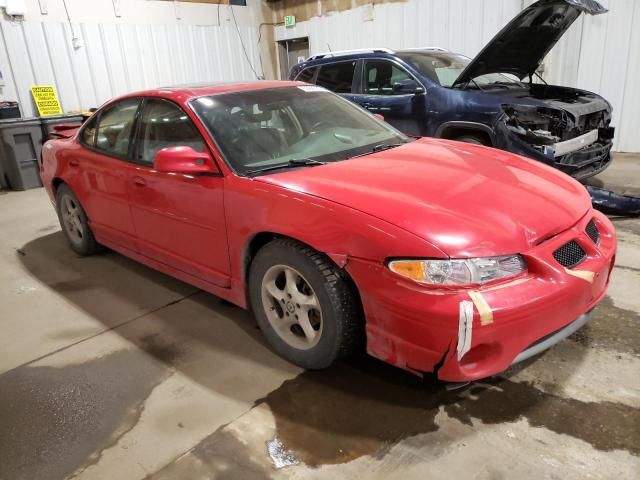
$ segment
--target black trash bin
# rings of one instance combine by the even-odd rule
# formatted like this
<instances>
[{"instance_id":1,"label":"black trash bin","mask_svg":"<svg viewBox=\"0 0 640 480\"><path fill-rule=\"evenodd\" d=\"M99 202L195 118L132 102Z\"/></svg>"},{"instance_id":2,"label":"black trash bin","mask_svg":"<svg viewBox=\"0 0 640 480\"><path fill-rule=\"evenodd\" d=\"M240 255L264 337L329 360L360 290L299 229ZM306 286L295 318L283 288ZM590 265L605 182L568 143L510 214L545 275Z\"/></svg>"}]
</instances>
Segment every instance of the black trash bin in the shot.
<instances>
[{"instance_id":1,"label":"black trash bin","mask_svg":"<svg viewBox=\"0 0 640 480\"><path fill-rule=\"evenodd\" d=\"M55 132L55 127L63 124L76 125L80 126L84 122L85 118L79 114L67 114L65 115L60 115L41 118L42 128L43 142L51 138L51 134Z\"/></svg>"},{"instance_id":2,"label":"black trash bin","mask_svg":"<svg viewBox=\"0 0 640 480\"><path fill-rule=\"evenodd\" d=\"M18 103L14 101L0 101L0 119L7 119L20 118L21 115Z\"/></svg>"},{"instance_id":3,"label":"black trash bin","mask_svg":"<svg viewBox=\"0 0 640 480\"><path fill-rule=\"evenodd\" d=\"M23 119L0 120L0 183L3 188L9 188L15 190L24 190L41 186L38 161L42 146L42 130L41 119L37 118Z\"/></svg>"}]
</instances>

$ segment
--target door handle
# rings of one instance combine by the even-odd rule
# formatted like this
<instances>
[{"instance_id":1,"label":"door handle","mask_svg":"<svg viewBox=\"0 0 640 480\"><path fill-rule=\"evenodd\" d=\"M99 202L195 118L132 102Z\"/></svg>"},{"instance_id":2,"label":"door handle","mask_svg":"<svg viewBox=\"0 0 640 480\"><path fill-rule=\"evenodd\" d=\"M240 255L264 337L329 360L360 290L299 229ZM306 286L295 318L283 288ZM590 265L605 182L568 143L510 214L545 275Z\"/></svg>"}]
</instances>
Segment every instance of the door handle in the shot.
<instances>
[{"instance_id":1,"label":"door handle","mask_svg":"<svg viewBox=\"0 0 640 480\"><path fill-rule=\"evenodd\" d=\"M79 164L78 160L72 159L70 160L69 161L69 166L74 167L78 167L79 165Z\"/></svg>"},{"instance_id":2,"label":"door handle","mask_svg":"<svg viewBox=\"0 0 640 480\"><path fill-rule=\"evenodd\" d=\"M133 183L137 186L143 187L141 186L146 186L146 184L145 180L141 177L134 177L133 179Z\"/></svg>"}]
</instances>

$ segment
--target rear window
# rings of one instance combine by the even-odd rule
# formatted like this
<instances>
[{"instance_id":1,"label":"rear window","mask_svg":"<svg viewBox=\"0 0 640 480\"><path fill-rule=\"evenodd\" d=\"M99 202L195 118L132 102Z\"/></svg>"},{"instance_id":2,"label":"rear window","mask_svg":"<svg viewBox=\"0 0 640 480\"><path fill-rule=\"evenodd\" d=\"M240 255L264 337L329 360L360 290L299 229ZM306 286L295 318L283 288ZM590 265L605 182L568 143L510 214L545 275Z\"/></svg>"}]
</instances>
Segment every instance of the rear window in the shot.
<instances>
[{"instance_id":1,"label":"rear window","mask_svg":"<svg viewBox=\"0 0 640 480\"><path fill-rule=\"evenodd\" d=\"M312 83L316 68L312 67L313 68L308 68L303 70L296 78L297 81L307 82L308 83Z\"/></svg>"},{"instance_id":2,"label":"rear window","mask_svg":"<svg viewBox=\"0 0 640 480\"><path fill-rule=\"evenodd\" d=\"M355 69L356 61L350 61L321 66L317 77L316 84L321 86L336 93L352 93L352 85Z\"/></svg>"}]
</instances>

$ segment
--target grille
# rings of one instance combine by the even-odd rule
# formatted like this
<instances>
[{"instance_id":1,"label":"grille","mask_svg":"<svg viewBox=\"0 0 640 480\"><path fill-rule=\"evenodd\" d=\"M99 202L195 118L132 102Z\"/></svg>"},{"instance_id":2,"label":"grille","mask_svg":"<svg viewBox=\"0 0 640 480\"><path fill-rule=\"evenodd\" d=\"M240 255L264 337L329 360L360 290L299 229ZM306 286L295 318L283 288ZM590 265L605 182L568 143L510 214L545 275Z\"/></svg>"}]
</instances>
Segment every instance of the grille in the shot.
<instances>
[{"instance_id":1,"label":"grille","mask_svg":"<svg viewBox=\"0 0 640 480\"><path fill-rule=\"evenodd\" d=\"M582 262L587 255L576 241L572 240L553 252L553 257L563 266L567 268L571 268Z\"/></svg>"},{"instance_id":2,"label":"grille","mask_svg":"<svg viewBox=\"0 0 640 480\"><path fill-rule=\"evenodd\" d=\"M595 244L598 244L600 239L600 234L598 229L593 220L591 220L587 225L585 231L587 234Z\"/></svg>"}]
</instances>

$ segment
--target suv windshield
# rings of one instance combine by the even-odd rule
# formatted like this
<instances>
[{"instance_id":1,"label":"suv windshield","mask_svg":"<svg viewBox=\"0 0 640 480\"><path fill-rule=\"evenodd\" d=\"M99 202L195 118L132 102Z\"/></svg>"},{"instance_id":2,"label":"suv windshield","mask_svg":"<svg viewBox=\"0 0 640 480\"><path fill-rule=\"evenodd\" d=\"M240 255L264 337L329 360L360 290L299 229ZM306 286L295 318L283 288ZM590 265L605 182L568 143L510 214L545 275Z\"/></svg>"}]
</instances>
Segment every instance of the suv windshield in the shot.
<instances>
[{"instance_id":1,"label":"suv windshield","mask_svg":"<svg viewBox=\"0 0 640 480\"><path fill-rule=\"evenodd\" d=\"M201 97L191 100L191 105L212 134L226 160L235 171L242 174L256 173L265 169L271 170L280 165L284 168L302 166L341 160L409 141L404 135L346 100L320 87L300 85L239 92Z\"/></svg>"},{"instance_id":2,"label":"suv windshield","mask_svg":"<svg viewBox=\"0 0 640 480\"><path fill-rule=\"evenodd\" d=\"M471 59L462 55L448 52L417 51L415 52L402 52L397 55L402 59L436 83L444 87L450 88L465 68L470 63ZM474 84L479 87L507 83L515 85L522 85L518 80L506 75L498 73L492 73L479 76L473 79L472 85Z\"/></svg>"}]
</instances>

